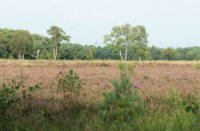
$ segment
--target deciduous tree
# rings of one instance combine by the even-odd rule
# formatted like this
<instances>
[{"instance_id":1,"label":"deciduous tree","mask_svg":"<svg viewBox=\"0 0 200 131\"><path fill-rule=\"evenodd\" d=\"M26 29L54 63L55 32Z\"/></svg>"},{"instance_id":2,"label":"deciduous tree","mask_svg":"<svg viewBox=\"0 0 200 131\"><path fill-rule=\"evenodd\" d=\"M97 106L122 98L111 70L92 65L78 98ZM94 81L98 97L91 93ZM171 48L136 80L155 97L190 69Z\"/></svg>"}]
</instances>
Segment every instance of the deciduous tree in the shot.
<instances>
[{"instance_id":1,"label":"deciduous tree","mask_svg":"<svg viewBox=\"0 0 200 131\"><path fill-rule=\"evenodd\" d=\"M10 42L10 44L9 44L11 49L13 53L18 55L18 59L21 60L23 60L26 52L31 49L33 45L32 41L32 37L30 33L28 31L20 30L15 30L17 31L13 32Z\"/></svg>"},{"instance_id":2,"label":"deciduous tree","mask_svg":"<svg viewBox=\"0 0 200 131\"><path fill-rule=\"evenodd\" d=\"M104 43L109 44L114 44L118 50L120 55L121 59L126 61L127 60L128 50L129 46L138 43L147 43L147 35L145 27L141 26L132 26L128 24L124 24L126 25L116 26L115 25L112 29L111 33L104 36Z\"/></svg>"},{"instance_id":3,"label":"deciduous tree","mask_svg":"<svg viewBox=\"0 0 200 131\"><path fill-rule=\"evenodd\" d=\"M58 52L58 48L61 44L63 41L68 41L70 40L70 36L69 35L65 35L67 34L59 27L55 26L51 26L49 30L47 30L47 32L51 37L51 41L53 45L53 59L56 60L57 58Z\"/></svg>"}]
</instances>

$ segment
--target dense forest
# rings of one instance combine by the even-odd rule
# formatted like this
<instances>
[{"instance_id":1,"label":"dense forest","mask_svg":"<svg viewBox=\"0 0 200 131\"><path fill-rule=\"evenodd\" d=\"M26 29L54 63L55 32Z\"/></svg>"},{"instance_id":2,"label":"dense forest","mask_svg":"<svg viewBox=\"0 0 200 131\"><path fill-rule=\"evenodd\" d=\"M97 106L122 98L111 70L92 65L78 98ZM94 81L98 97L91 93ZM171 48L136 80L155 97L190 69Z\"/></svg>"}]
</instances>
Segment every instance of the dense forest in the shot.
<instances>
[{"instance_id":1,"label":"dense forest","mask_svg":"<svg viewBox=\"0 0 200 131\"><path fill-rule=\"evenodd\" d=\"M83 60L90 60L94 59L105 60L115 59L116 60L120 59L129 60L200 60L200 47L174 48L161 48L153 46L148 46L148 35L144 26L134 26L127 24L124 25L118 26L113 27L110 33L104 36L104 43L100 44L103 46L97 46L94 44L86 44L74 43L70 42L70 36L64 32L64 30L59 27L55 26L51 26L47 31L49 36L44 36L37 34L33 34L28 31L24 30L4 29L0 29L0 58L5 59L59 59L74 60L78 59Z\"/></svg>"}]
</instances>

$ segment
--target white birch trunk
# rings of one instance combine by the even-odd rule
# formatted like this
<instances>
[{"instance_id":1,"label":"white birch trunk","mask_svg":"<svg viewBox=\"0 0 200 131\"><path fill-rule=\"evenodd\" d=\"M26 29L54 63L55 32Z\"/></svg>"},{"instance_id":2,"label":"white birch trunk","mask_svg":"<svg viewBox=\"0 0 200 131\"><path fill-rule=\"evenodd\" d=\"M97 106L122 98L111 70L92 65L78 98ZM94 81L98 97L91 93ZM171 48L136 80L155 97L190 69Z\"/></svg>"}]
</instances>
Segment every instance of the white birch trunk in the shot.
<instances>
[{"instance_id":1,"label":"white birch trunk","mask_svg":"<svg viewBox=\"0 0 200 131\"><path fill-rule=\"evenodd\" d=\"M126 44L125 46L125 61L127 61L128 50L128 46Z\"/></svg>"},{"instance_id":2,"label":"white birch trunk","mask_svg":"<svg viewBox=\"0 0 200 131\"><path fill-rule=\"evenodd\" d=\"M18 57L19 60L21 60L21 52L19 52Z\"/></svg>"},{"instance_id":3,"label":"white birch trunk","mask_svg":"<svg viewBox=\"0 0 200 131\"><path fill-rule=\"evenodd\" d=\"M55 45L54 43L53 52L53 61L55 58Z\"/></svg>"},{"instance_id":4,"label":"white birch trunk","mask_svg":"<svg viewBox=\"0 0 200 131\"><path fill-rule=\"evenodd\" d=\"M121 60L125 60L123 58L121 48L119 52L120 54Z\"/></svg>"},{"instance_id":5,"label":"white birch trunk","mask_svg":"<svg viewBox=\"0 0 200 131\"><path fill-rule=\"evenodd\" d=\"M24 48L22 56L22 60L24 60L25 50L25 48Z\"/></svg>"},{"instance_id":6,"label":"white birch trunk","mask_svg":"<svg viewBox=\"0 0 200 131\"><path fill-rule=\"evenodd\" d=\"M40 50L37 50L37 53L36 60L38 60L40 52Z\"/></svg>"},{"instance_id":7,"label":"white birch trunk","mask_svg":"<svg viewBox=\"0 0 200 131\"><path fill-rule=\"evenodd\" d=\"M57 45L56 43L55 54L55 61L57 58Z\"/></svg>"}]
</instances>

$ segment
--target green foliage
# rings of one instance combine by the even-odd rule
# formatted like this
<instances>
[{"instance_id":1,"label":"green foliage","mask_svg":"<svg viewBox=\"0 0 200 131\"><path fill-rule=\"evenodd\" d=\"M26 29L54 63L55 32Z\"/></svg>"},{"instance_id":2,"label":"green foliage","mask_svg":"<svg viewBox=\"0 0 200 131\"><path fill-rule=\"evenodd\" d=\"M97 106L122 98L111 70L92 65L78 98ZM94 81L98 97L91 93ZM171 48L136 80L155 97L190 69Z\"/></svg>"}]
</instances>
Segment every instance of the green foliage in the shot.
<instances>
[{"instance_id":1,"label":"green foliage","mask_svg":"<svg viewBox=\"0 0 200 131\"><path fill-rule=\"evenodd\" d=\"M192 60L200 60L200 47L191 47L190 49L189 47L187 54L186 52L187 58L187 59Z\"/></svg>"},{"instance_id":2,"label":"green foliage","mask_svg":"<svg viewBox=\"0 0 200 131\"><path fill-rule=\"evenodd\" d=\"M24 90L23 93L23 98L28 98L26 97L34 98L35 94L41 90L41 85L37 84L33 86L29 86L28 89L29 90Z\"/></svg>"},{"instance_id":3,"label":"green foliage","mask_svg":"<svg viewBox=\"0 0 200 131\"><path fill-rule=\"evenodd\" d=\"M0 88L0 129L3 130L9 130L13 128L18 115L19 115L19 113L15 111L19 110L20 106L21 99L18 95L15 88L12 88L6 85L5 84L1 90Z\"/></svg>"},{"instance_id":4,"label":"green foliage","mask_svg":"<svg viewBox=\"0 0 200 131\"><path fill-rule=\"evenodd\" d=\"M183 94L172 88L169 91L167 95L163 95L154 94L150 97L147 96L143 98L140 93L139 89L135 88L130 79L133 71L133 65L129 64L120 63L119 68L121 72L119 80L113 80L114 89L109 92L105 92L103 101L91 108L83 105L74 105L78 100L81 82L80 78L73 70L69 70L68 73L61 74L61 76L58 82L58 88L67 102L65 104L75 108L64 108L68 110L62 110L62 102L57 99L50 99L48 100L41 98L37 101L37 98L34 94L40 90L41 86L39 85L28 87L27 86L25 95L30 97L35 99L30 99L21 95L21 85L18 85L14 79L11 84L4 85L0 90L0 130L44 130L48 129L53 130L95 130L99 131L104 130L121 130L128 131L132 130L143 131L165 130L174 131L189 131L187 130L198 131L200 128L200 109L198 92L187 95ZM54 112L48 111L56 107L50 105L54 103L58 104L60 108L58 111ZM46 108L41 108L41 101L44 106L49 106ZM66 92L66 97L64 97L64 92ZM32 105L36 106L32 109ZM28 108L25 110L25 105Z\"/></svg>"},{"instance_id":5,"label":"green foliage","mask_svg":"<svg viewBox=\"0 0 200 131\"><path fill-rule=\"evenodd\" d=\"M0 58L19 59L52 59L52 57L55 59L62 59L75 60L73 59L90 60L97 59L108 60L113 59L118 60L122 59L135 60L200 60L200 47L197 46L184 48L159 48L154 46L150 47L147 44L147 38L148 34L143 26L132 26L128 24L118 26L114 26L110 34L106 35L104 41L107 44L104 46L86 45L74 43L69 43L70 40L70 36L66 34L62 28L55 26L51 26L47 32L50 36L50 39L49 37L36 34L32 34L28 31L24 30L2 29L0 27Z\"/></svg>"},{"instance_id":6,"label":"green foliage","mask_svg":"<svg viewBox=\"0 0 200 131\"><path fill-rule=\"evenodd\" d=\"M66 103L73 104L77 101L77 99L79 96L81 85L81 81L79 75L76 73L75 73L71 68L67 74L62 74L61 77L58 82L58 89L63 95L64 100L64 104L68 104Z\"/></svg>"},{"instance_id":7,"label":"green foliage","mask_svg":"<svg viewBox=\"0 0 200 131\"><path fill-rule=\"evenodd\" d=\"M81 56L85 54L81 54L82 50L83 50L83 46L79 44L64 44L62 45L61 45L60 49L60 53L59 58L62 59L66 59L70 60L77 59L82 59L83 56Z\"/></svg>"},{"instance_id":8,"label":"green foliage","mask_svg":"<svg viewBox=\"0 0 200 131\"><path fill-rule=\"evenodd\" d=\"M128 126L130 126L132 122L133 123L144 115L144 102L138 90L134 87L129 78L129 76L127 73L127 69L126 65L122 64L120 67L121 73L120 78L119 80L115 80L113 81L114 91L106 93L103 94L104 98L103 102L99 104L99 105L98 109L101 117L106 123L113 124L116 126L115 124L119 124L120 123L124 125L124 126L128 124Z\"/></svg>"},{"instance_id":9,"label":"green foliage","mask_svg":"<svg viewBox=\"0 0 200 131\"><path fill-rule=\"evenodd\" d=\"M101 60L108 59L118 59L119 61L120 57L118 53L118 49L115 49L117 48L113 45L107 45L103 47L100 46L96 47L96 50L95 59L103 59Z\"/></svg>"},{"instance_id":10,"label":"green foliage","mask_svg":"<svg viewBox=\"0 0 200 131\"><path fill-rule=\"evenodd\" d=\"M145 27L141 26L134 26L127 24L123 24L125 25L118 26L114 26L110 34L104 36L104 43L107 44L111 44L115 45L115 46L119 53L121 60L127 60L128 53L128 49L131 45L140 44L144 44L144 46L147 42L147 35ZM145 53L144 50L140 50L138 51L140 58L142 53L142 56Z\"/></svg>"},{"instance_id":11,"label":"green foliage","mask_svg":"<svg viewBox=\"0 0 200 131\"><path fill-rule=\"evenodd\" d=\"M156 60L161 60L162 58L162 49L160 48L158 48L154 46L153 46L149 48L150 54L151 59Z\"/></svg>"},{"instance_id":12,"label":"green foliage","mask_svg":"<svg viewBox=\"0 0 200 131\"><path fill-rule=\"evenodd\" d=\"M96 47L91 45L89 46L84 46L82 52L81 53L82 59L91 60L95 59L94 58L94 56L96 52Z\"/></svg>"},{"instance_id":13,"label":"green foliage","mask_svg":"<svg viewBox=\"0 0 200 131\"><path fill-rule=\"evenodd\" d=\"M45 119L45 112L41 110L40 109L34 117L34 119L37 125L40 125L44 123Z\"/></svg>"},{"instance_id":14,"label":"green foliage","mask_svg":"<svg viewBox=\"0 0 200 131\"><path fill-rule=\"evenodd\" d=\"M62 44L59 42L63 42L61 41L65 40L69 41L70 37L71 36L66 35L62 28L61 28L57 26L51 26L49 30L47 30L47 32L52 38L52 40L58 44Z\"/></svg>"},{"instance_id":15,"label":"green foliage","mask_svg":"<svg viewBox=\"0 0 200 131\"><path fill-rule=\"evenodd\" d=\"M126 63L126 64L122 62L118 64L118 67L121 72L122 75L122 73L127 75L128 76L134 75L135 71L134 70L134 65Z\"/></svg>"},{"instance_id":16,"label":"green foliage","mask_svg":"<svg viewBox=\"0 0 200 131\"><path fill-rule=\"evenodd\" d=\"M143 60L146 60L150 58L150 52L148 48L148 45L145 43L135 43L134 45L130 47L129 51L129 53L130 51L129 56L130 59L141 60L139 61Z\"/></svg>"},{"instance_id":17,"label":"green foliage","mask_svg":"<svg viewBox=\"0 0 200 131\"><path fill-rule=\"evenodd\" d=\"M191 113L200 115L199 112L200 114L199 110L200 112L199 107L199 103L196 97L190 95L189 94L183 102L183 106L184 106L186 112L193 112Z\"/></svg>"},{"instance_id":18,"label":"green foliage","mask_svg":"<svg viewBox=\"0 0 200 131\"><path fill-rule=\"evenodd\" d=\"M62 28L55 26L51 26L49 30L47 30L47 32L51 37L50 39L53 46L53 59L55 60L57 59L58 51L59 48L63 41L64 42L69 42L70 38L70 36L65 33Z\"/></svg>"},{"instance_id":19,"label":"green foliage","mask_svg":"<svg viewBox=\"0 0 200 131\"><path fill-rule=\"evenodd\" d=\"M89 46L86 45L84 46L80 44L65 44L61 45L60 49L60 53L59 58L62 59L76 60L77 59L86 60L90 60L94 59L96 52L96 47L91 45Z\"/></svg>"},{"instance_id":20,"label":"green foliage","mask_svg":"<svg viewBox=\"0 0 200 131\"><path fill-rule=\"evenodd\" d=\"M178 53L175 49L171 48L167 48L163 50L162 55L163 59L168 60L177 60L178 56Z\"/></svg>"},{"instance_id":21,"label":"green foliage","mask_svg":"<svg viewBox=\"0 0 200 131\"><path fill-rule=\"evenodd\" d=\"M179 91L174 90L176 89L171 88L167 96L167 102L166 100L167 104L171 107L169 108L176 108L182 106L182 99L180 95L181 94L177 92Z\"/></svg>"},{"instance_id":22,"label":"green foliage","mask_svg":"<svg viewBox=\"0 0 200 131\"><path fill-rule=\"evenodd\" d=\"M39 58L37 59L52 59L52 45L50 39L46 37L40 35L34 34L32 35L33 41L33 47L32 52L31 52L29 57L31 58L29 59L36 59L38 51L39 49Z\"/></svg>"},{"instance_id":23,"label":"green foliage","mask_svg":"<svg viewBox=\"0 0 200 131\"><path fill-rule=\"evenodd\" d=\"M4 58L8 57L8 55L7 46L5 44L1 43L0 44L0 58Z\"/></svg>"},{"instance_id":24,"label":"green foliage","mask_svg":"<svg viewBox=\"0 0 200 131\"><path fill-rule=\"evenodd\" d=\"M20 59L24 59L25 54L27 54L27 52L31 50L33 45L32 42L32 38L31 34L27 31L21 30L16 30L12 35L12 37L10 41L10 48L14 55L18 57Z\"/></svg>"}]
</instances>

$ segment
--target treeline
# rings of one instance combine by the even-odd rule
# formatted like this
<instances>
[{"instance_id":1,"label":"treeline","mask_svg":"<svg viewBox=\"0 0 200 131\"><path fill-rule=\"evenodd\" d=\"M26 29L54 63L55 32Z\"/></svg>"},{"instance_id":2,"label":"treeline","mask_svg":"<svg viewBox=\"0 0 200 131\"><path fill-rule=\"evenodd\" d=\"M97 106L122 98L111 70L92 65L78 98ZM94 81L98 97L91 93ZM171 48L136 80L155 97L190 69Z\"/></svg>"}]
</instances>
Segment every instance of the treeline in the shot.
<instances>
[{"instance_id":1,"label":"treeline","mask_svg":"<svg viewBox=\"0 0 200 131\"><path fill-rule=\"evenodd\" d=\"M48 37L37 34L33 34L28 31L24 30L0 29L0 58L7 59L59 59L74 60L78 59L83 60L90 60L94 59L107 60L112 59L117 60L121 59L126 60L200 60L200 47L174 48L160 48L153 46L148 46L147 41L148 34L143 26L132 26L128 24L117 26L113 27L110 34L105 35L104 40L104 46L86 45L81 44L77 43L71 43L70 40L71 37L65 33L62 29L56 26L51 26L47 32L49 35Z\"/></svg>"}]
</instances>

